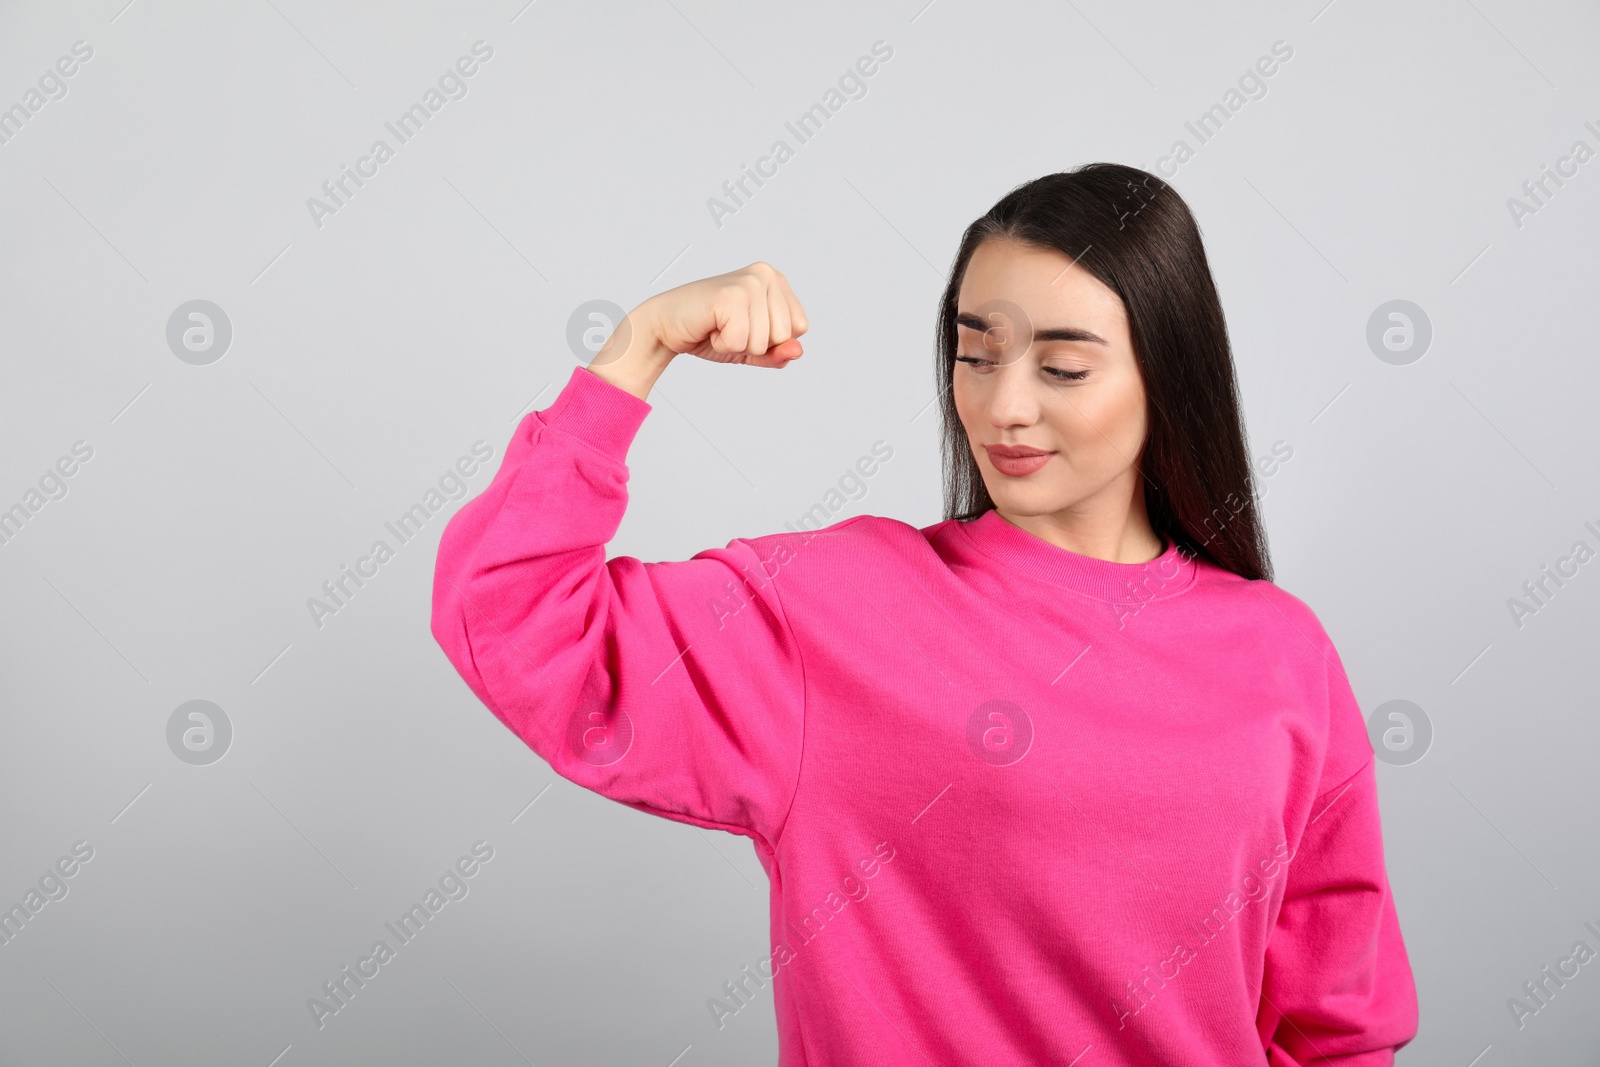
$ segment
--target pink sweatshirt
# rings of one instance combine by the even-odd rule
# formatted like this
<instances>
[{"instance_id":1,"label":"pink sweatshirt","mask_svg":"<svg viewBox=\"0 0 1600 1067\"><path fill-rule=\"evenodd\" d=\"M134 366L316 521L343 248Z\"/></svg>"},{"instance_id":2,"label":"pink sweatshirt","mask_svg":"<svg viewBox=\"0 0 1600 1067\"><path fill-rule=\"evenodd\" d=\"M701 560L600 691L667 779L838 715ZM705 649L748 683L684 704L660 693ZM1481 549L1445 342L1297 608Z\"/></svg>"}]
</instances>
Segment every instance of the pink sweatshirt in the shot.
<instances>
[{"instance_id":1,"label":"pink sweatshirt","mask_svg":"<svg viewBox=\"0 0 1600 1067\"><path fill-rule=\"evenodd\" d=\"M1337 652L1308 606L1267 581L1248 581L1171 548L1148 564L1117 564L1061 550L990 513L918 528L884 517L855 516L823 529L740 539L674 563L605 556L626 508L627 451L651 405L578 366L552 405L521 420L493 482L455 515L442 535L434 582L432 632L473 693L562 777L642 812L750 837L770 880L771 956L709 1007L719 1017L772 989L782 1067L1005 1065L1387 1066L1419 1025L1414 984L1385 871L1372 746Z\"/></svg>"}]
</instances>

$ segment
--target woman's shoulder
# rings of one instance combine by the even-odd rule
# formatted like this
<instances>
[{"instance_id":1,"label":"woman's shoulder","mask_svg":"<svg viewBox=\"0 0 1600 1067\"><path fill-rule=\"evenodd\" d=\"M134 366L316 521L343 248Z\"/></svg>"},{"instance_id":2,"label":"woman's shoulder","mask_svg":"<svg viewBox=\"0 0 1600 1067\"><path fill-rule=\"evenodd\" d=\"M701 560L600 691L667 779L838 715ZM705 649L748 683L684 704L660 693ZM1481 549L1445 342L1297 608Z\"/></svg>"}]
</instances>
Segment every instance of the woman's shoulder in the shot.
<instances>
[{"instance_id":1,"label":"woman's shoulder","mask_svg":"<svg viewBox=\"0 0 1600 1067\"><path fill-rule=\"evenodd\" d=\"M922 527L888 516L864 514L842 519L829 525L812 528L786 523L784 530L757 537L742 538L764 558L777 554L803 554L818 558L838 558L883 560L925 555L938 532L955 520L945 520Z\"/></svg>"},{"instance_id":2,"label":"woman's shoulder","mask_svg":"<svg viewBox=\"0 0 1600 1067\"><path fill-rule=\"evenodd\" d=\"M1332 643L1318 614L1305 600L1270 579L1250 579L1205 561L1197 563L1202 582L1213 591L1213 595L1226 598L1240 614L1252 620L1253 625L1263 632L1276 635L1285 645L1324 658L1332 649Z\"/></svg>"}]
</instances>

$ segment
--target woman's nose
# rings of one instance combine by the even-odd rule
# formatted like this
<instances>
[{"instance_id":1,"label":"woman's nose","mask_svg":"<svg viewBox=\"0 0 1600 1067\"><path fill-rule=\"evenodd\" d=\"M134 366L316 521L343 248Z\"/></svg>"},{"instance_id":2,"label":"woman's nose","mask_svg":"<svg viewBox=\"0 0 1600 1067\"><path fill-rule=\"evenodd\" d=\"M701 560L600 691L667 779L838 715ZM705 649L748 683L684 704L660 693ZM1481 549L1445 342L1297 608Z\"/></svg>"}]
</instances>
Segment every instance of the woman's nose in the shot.
<instances>
[{"instance_id":1,"label":"woman's nose","mask_svg":"<svg viewBox=\"0 0 1600 1067\"><path fill-rule=\"evenodd\" d=\"M991 423L998 428L1031 424L1037 416L1038 402L1033 393L1033 383L1028 371L1026 357L1017 357L1009 351L999 355L991 379L992 387L989 393L989 415Z\"/></svg>"}]
</instances>

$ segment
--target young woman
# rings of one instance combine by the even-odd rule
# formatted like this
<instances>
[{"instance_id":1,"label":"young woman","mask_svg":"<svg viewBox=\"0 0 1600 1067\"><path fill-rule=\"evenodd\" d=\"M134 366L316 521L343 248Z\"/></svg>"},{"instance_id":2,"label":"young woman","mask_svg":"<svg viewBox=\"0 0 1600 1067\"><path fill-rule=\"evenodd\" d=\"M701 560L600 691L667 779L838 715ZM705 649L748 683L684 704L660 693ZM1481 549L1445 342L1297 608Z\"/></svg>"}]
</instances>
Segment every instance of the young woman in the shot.
<instances>
[{"instance_id":1,"label":"young woman","mask_svg":"<svg viewBox=\"0 0 1600 1067\"><path fill-rule=\"evenodd\" d=\"M945 520L921 529L876 515L728 543L677 563L605 557L626 505L626 451L651 407L645 397L676 354L778 369L799 358L808 318L783 275L763 262L648 298L546 409L523 418L490 487L454 515L441 539L434 588L432 632L478 698L563 777L643 812L750 837L771 882L771 956L733 986L727 1012L773 985L782 1067L875 1065L1387 1065L1418 1030L1416 993L1386 876L1371 745L1337 652L1309 607L1271 583L1223 315L1194 219L1174 190L1142 170L1098 163L1021 185L966 230L941 304L936 376L945 424Z\"/></svg>"}]
</instances>

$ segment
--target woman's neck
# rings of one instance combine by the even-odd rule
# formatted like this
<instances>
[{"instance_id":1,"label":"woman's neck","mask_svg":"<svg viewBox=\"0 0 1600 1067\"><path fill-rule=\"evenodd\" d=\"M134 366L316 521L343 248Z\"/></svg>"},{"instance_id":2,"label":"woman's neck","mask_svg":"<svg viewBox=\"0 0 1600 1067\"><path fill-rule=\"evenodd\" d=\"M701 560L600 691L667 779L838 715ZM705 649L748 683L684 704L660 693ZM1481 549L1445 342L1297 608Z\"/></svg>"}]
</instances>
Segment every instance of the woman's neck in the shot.
<instances>
[{"instance_id":1,"label":"woman's neck","mask_svg":"<svg viewBox=\"0 0 1600 1067\"><path fill-rule=\"evenodd\" d=\"M1158 557L1166 546L1150 524L1142 491L1134 491L1107 499L1087 499L1060 511L1037 514L1019 514L996 506L997 513L1009 523L1049 543L1080 555L1120 563L1144 563Z\"/></svg>"}]
</instances>

